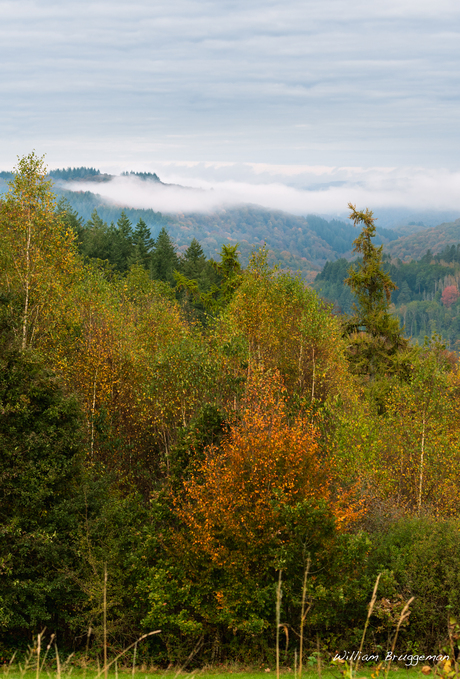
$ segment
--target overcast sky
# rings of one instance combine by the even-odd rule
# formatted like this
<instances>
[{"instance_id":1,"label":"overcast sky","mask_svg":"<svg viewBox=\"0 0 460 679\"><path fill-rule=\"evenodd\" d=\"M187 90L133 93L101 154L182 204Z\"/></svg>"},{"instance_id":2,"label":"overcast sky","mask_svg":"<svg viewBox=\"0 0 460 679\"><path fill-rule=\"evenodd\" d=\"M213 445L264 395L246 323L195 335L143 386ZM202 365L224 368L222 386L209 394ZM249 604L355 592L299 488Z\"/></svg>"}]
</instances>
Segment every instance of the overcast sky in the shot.
<instances>
[{"instance_id":1,"label":"overcast sky","mask_svg":"<svg viewBox=\"0 0 460 679\"><path fill-rule=\"evenodd\" d=\"M458 182L460 167L460 3L456 0L293 0L147 0L101 2L82 0L0 0L0 169L11 169L17 157L35 148L54 167L86 164L114 172L127 169L166 171L166 176L191 176L204 181L241 179L242 166L248 184L274 180L302 185L343 178L349 172L363 182L380 171L380 182L390 175L412 183L422 176Z\"/></svg>"}]
</instances>

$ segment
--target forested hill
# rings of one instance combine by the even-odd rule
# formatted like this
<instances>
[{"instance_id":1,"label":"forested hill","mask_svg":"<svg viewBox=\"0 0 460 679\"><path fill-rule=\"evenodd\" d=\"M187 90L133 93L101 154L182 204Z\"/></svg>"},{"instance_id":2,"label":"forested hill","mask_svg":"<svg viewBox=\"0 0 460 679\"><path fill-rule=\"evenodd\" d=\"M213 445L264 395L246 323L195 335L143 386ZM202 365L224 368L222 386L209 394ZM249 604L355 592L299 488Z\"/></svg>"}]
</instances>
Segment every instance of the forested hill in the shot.
<instances>
[{"instance_id":1,"label":"forested hill","mask_svg":"<svg viewBox=\"0 0 460 679\"><path fill-rule=\"evenodd\" d=\"M453 222L443 223L435 227L420 230L413 234L398 239L397 241L385 247L385 251L390 254L393 258L399 258L404 261L411 259L420 259L429 249L433 253L439 253L444 250L447 246L455 245L460 242L460 218Z\"/></svg>"},{"instance_id":2,"label":"forested hill","mask_svg":"<svg viewBox=\"0 0 460 679\"><path fill-rule=\"evenodd\" d=\"M266 243L269 251L268 256L271 264L278 264L284 269L299 272L310 281L326 262L349 254L356 234L352 224L334 219L329 221L316 215L298 216L278 210L271 210L254 205L247 205L218 210L212 213L162 214L153 210L140 210L124 205L111 204L97 193L97 185L111 180L113 176L105 174L94 168L81 167L53 170L49 173L55 184L54 190L57 195L65 199L84 221L92 220L96 209L98 217L108 224L117 222L123 209L131 223L135 224L141 219L146 223L155 238L164 226L176 245L179 253L184 253L193 237L198 240L207 256L217 258L222 245L238 243L243 265L248 262L252 251ZM398 238L399 234L388 229L382 229L377 233L376 244L386 244ZM134 176L141 180L162 183L157 174L130 172L123 174ZM75 191L75 182L95 183L95 191ZM0 173L0 193L5 186L12 173Z\"/></svg>"}]
</instances>

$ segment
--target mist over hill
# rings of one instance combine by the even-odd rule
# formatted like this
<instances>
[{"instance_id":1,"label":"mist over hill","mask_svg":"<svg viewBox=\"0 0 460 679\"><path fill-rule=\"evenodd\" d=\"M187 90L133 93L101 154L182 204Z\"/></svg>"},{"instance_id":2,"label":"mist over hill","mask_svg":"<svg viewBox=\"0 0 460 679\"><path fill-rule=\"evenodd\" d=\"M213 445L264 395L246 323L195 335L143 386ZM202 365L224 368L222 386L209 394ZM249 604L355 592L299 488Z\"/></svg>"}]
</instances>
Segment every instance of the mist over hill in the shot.
<instances>
[{"instance_id":1,"label":"mist over hill","mask_svg":"<svg viewBox=\"0 0 460 679\"><path fill-rule=\"evenodd\" d=\"M342 258L353 259L353 241L358 234L350 222L330 215L308 214L304 216L253 204L220 204L213 191L163 182L156 173L128 171L118 176L103 173L93 166L50 170L49 175L54 184L54 191L60 199L64 198L84 221L89 221L95 210L105 223L116 222L123 209L133 225L143 218L155 238L164 226L175 243L179 253L184 252L194 237L200 242L207 256L216 258L223 243L238 243L243 265L247 263L252 251L266 244L271 262L280 264L281 268L298 271L310 281L329 262ZM377 230L376 244L382 244L391 256L405 260L421 257L429 247L434 252L440 251L445 245L460 242L460 222L448 222L433 228L434 219L450 213L432 211L416 212L407 208L395 209L386 208L376 212ZM5 190L12 173L0 172L0 192ZM157 203L166 207L166 211L149 207Z\"/></svg>"}]
</instances>

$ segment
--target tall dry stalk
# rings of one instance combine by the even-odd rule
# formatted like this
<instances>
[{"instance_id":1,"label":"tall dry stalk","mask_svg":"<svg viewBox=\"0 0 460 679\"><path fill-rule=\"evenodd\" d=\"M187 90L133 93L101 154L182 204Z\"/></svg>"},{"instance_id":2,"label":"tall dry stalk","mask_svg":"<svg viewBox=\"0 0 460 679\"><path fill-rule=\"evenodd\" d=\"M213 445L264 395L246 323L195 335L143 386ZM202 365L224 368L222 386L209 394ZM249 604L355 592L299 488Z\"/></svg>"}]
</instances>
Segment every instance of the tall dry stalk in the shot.
<instances>
[{"instance_id":1,"label":"tall dry stalk","mask_svg":"<svg viewBox=\"0 0 460 679\"><path fill-rule=\"evenodd\" d=\"M137 641L134 646L133 660L132 669L132 679L134 679L135 672L135 668L137 651Z\"/></svg>"},{"instance_id":2,"label":"tall dry stalk","mask_svg":"<svg viewBox=\"0 0 460 679\"><path fill-rule=\"evenodd\" d=\"M320 654L320 639L318 633L317 635L317 667L318 675L319 679L321 679L322 675L321 652Z\"/></svg>"},{"instance_id":3,"label":"tall dry stalk","mask_svg":"<svg viewBox=\"0 0 460 679\"><path fill-rule=\"evenodd\" d=\"M36 675L36 679L39 679L40 675L40 661L41 643L41 639L44 632L44 629L42 632L37 635L37 656Z\"/></svg>"},{"instance_id":4,"label":"tall dry stalk","mask_svg":"<svg viewBox=\"0 0 460 679\"><path fill-rule=\"evenodd\" d=\"M61 667L59 654L57 646L57 644L55 644L56 659L57 667L57 679L61 679Z\"/></svg>"},{"instance_id":5,"label":"tall dry stalk","mask_svg":"<svg viewBox=\"0 0 460 679\"><path fill-rule=\"evenodd\" d=\"M40 673L43 672L44 667L48 653L52 645L55 638L55 633L53 633L50 638L50 640L46 648L46 649L41 665L40 669Z\"/></svg>"},{"instance_id":6,"label":"tall dry stalk","mask_svg":"<svg viewBox=\"0 0 460 679\"><path fill-rule=\"evenodd\" d=\"M6 667L6 672L5 674L5 669L4 667L3 675L4 679L7 679L13 663L17 653L17 651L15 651L12 656L7 666Z\"/></svg>"},{"instance_id":7,"label":"tall dry stalk","mask_svg":"<svg viewBox=\"0 0 460 679\"><path fill-rule=\"evenodd\" d=\"M89 655L89 642L92 631L91 625L88 629L86 645L85 663L84 668L84 679L86 679L86 674L88 661Z\"/></svg>"},{"instance_id":8,"label":"tall dry stalk","mask_svg":"<svg viewBox=\"0 0 460 679\"><path fill-rule=\"evenodd\" d=\"M108 564L104 563L104 575L103 598L103 646L104 668L104 675L105 679L107 679L108 674L107 663L107 576L107 565Z\"/></svg>"},{"instance_id":9,"label":"tall dry stalk","mask_svg":"<svg viewBox=\"0 0 460 679\"><path fill-rule=\"evenodd\" d=\"M369 623L370 618L372 614L376 601L378 587L381 574L379 574L376 579L372 596L368 609L368 613L359 649L358 656L356 661L355 672L358 670L360 659L361 654L365 638ZM352 677L352 668L353 664L351 660L350 665L350 674Z\"/></svg>"},{"instance_id":10,"label":"tall dry stalk","mask_svg":"<svg viewBox=\"0 0 460 679\"><path fill-rule=\"evenodd\" d=\"M94 678L95 679L99 679L104 671L107 669L108 670L111 665L118 661L121 657L135 646L137 647L137 644L144 639L161 632L161 630L157 630L145 634L140 637L134 642L117 655L111 662L107 664L106 669L105 667L102 670L98 669L98 672ZM57 678L60 679L60 677Z\"/></svg>"},{"instance_id":11,"label":"tall dry stalk","mask_svg":"<svg viewBox=\"0 0 460 679\"><path fill-rule=\"evenodd\" d=\"M411 597L405 605L403 609L399 618L395 634L392 645L390 658L385 670L385 679L387 679L390 669L398 635L401 626L408 618L410 614L410 605L413 601L415 597Z\"/></svg>"},{"instance_id":12,"label":"tall dry stalk","mask_svg":"<svg viewBox=\"0 0 460 679\"><path fill-rule=\"evenodd\" d=\"M307 580L310 568L311 563L311 559L309 554L307 561L306 567L304 573L302 592L301 618L300 623L300 636L299 659L299 679L303 678L302 677L303 663L303 650L304 630L305 620L310 608L310 605L307 610L305 610L306 604L306 590Z\"/></svg>"},{"instance_id":13,"label":"tall dry stalk","mask_svg":"<svg viewBox=\"0 0 460 679\"><path fill-rule=\"evenodd\" d=\"M280 620L281 602L282 592L281 594L282 574L282 569L280 569L279 574L277 590L276 611L276 673L277 679L279 679L280 673L279 650L279 638Z\"/></svg>"}]
</instances>

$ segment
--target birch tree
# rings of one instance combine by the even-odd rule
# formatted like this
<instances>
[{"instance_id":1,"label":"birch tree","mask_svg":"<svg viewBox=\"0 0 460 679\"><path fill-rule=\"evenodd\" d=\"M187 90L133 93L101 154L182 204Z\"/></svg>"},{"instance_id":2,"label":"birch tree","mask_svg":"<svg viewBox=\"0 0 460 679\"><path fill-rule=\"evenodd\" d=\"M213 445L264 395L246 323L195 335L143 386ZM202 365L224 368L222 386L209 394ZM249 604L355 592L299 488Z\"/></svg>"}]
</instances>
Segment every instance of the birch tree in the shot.
<instances>
[{"instance_id":1,"label":"birch tree","mask_svg":"<svg viewBox=\"0 0 460 679\"><path fill-rule=\"evenodd\" d=\"M23 350L32 342L43 311L52 304L59 286L63 284L62 275L69 270L75 258L74 243L74 234L65 227L61 219L56 213L56 202L43 160L33 152L18 161L8 192L0 204L0 248L2 260L1 286L10 299L20 306L20 345Z\"/></svg>"}]
</instances>

